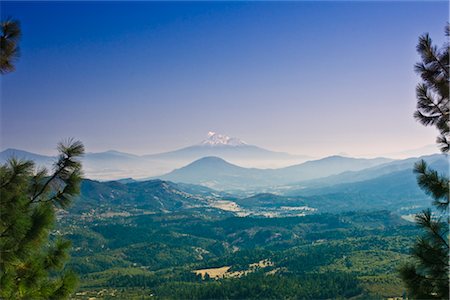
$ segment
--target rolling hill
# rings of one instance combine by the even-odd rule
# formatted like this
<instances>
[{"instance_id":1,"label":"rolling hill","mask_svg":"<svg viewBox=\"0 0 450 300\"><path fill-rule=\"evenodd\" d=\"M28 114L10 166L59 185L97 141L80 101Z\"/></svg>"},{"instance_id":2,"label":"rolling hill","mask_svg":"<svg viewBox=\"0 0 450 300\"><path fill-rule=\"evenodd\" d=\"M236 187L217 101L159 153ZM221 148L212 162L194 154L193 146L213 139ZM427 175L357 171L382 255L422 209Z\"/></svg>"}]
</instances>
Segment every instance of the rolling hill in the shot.
<instances>
[{"instance_id":1,"label":"rolling hill","mask_svg":"<svg viewBox=\"0 0 450 300\"><path fill-rule=\"evenodd\" d=\"M137 182L122 183L118 181L101 182L86 179L82 181L80 196L75 200L71 209L72 212L77 212L93 210L112 211L122 211L132 213L138 210L142 213L146 211L157 212L168 212L200 206L206 206L209 199L214 199L222 195L204 187L198 187L187 185L180 185L170 182L158 180L153 180Z\"/></svg>"},{"instance_id":2,"label":"rolling hill","mask_svg":"<svg viewBox=\"0 0 450 300\"><path fill-rule=\"evenodd\" d=\"M431 168L441 173L448 174L449 170L449 165L448 158L442 154L434 154L425 156L393 161L377 165L372 167L357 171L348 171L334 175L312 180L309 180L297 183L284 187L284 189L293 190L298 190L308 188L317 188L335 185L338 184L356 182L368 180L399 171L407 171L411 173L416 162L422 159L426 161Z\"/></svg>"},{"instance_id":3,"label":"rolling hill","mask_svg":"<svg viewBox=\"0 0 450 300\"><path fill-rule=\"evenodd\" d=\"M206 157L198 160L186 166L159 177L158 178L165 180L201 185L220 190L242 190L267 187L329 176L351 170L359 170L367 168L390 161L391 160L385 158L367 159L360 159L337 156L333 156L322 159L310 161L289 167L277 169L267 169L245 168L237 166L217 157Z\"/></svg>"}]
</instances>

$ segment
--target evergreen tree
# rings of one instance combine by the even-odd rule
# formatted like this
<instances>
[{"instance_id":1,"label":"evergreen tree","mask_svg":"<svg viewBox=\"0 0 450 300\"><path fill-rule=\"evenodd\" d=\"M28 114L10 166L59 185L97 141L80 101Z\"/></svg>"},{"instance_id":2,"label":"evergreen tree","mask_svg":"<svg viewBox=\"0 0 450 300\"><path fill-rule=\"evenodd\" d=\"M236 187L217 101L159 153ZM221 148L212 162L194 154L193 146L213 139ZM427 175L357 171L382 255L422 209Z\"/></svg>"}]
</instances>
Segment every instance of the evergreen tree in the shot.
<instances>
[{"instance_id":1,"label":"evergreen tree","mask_svg":"<svg viewBox=\"0 0 450 300\"><path fill-rule=\"evenodd\" d=\"M18 58L19 54L19 49L18 45L17 45L21 35L20 24L17 20L8 19L0 23L1 30L0 37L0 74L3 74L11 72L15 70L14 62Z\"/></svg>"},{"instance_id":2,"label":"evergreen tree","mask_svg":"<svg viewBox=\"0 0 450 300\"><path fill-rule=\"evenodd\" d=\"M67 207L74 196L78 194L81 177L81 164L78 159L85 151L82 142L69 140L58 145L59 156L54 165L54 170L50 175L44 167L36 170L33 162L12 158L5 164L0 166L0 299L64 299L74 290L76 283L76 277L73 272L63 270L68 255L67 251L71 243L58 238L51 234L55 220L55 215L58 211Z\"/></svg>"},{"instance_id":3,"label":"evergreen tree","mask_svg":"<svg viewBox=\"0 0 450 300\"><path fill-rule=\"evenodd\" d=\"M432 40L427 33L419 38L419 42L417 46L417 50L423 60L415 65L415 71L421 76L422 82L418 84L416 89L417 103L417 110L414 114L414 117L425 126L434 126L439 130L440 134L437 139L437 143L441 146L441 151L447 153L449 150L449 115L450 111L449 102L449 43L445 43L441 49L432 44ZM450 33L450 27L448 24L445 29L447 40Z\"/></svg>"},{"instance_id":4,"label":"evergreen tree","mask_svg":"<svg viewBox=\"0 0 450 300\"><path fill-rule=\"evenodd\" d=\"M449 195L449 178L428 167L424 160L415 165L414 171L417 175L418 184L427 194L433 198L433 204L438 210L434 215L430 209L424 211L416 216L416 222L425 232L416 242L412 249L413 263L403 266L400 271L403 280L409 292L409 296L415 299L449 299L449 217L448 213ZM417 99L417 110L413 116L425 126L435 126L439 132L437 141L442 152L447 154L449 150L449 58L449 46L448 42L440 49L433 45L429 35L425 34L419 38L417 50L423 61L415 65L415 70L421 76L422 82L418 84L416 91ZM449 24L446 28L446 37L449 38Z\"/></svg>"}]
</instances>

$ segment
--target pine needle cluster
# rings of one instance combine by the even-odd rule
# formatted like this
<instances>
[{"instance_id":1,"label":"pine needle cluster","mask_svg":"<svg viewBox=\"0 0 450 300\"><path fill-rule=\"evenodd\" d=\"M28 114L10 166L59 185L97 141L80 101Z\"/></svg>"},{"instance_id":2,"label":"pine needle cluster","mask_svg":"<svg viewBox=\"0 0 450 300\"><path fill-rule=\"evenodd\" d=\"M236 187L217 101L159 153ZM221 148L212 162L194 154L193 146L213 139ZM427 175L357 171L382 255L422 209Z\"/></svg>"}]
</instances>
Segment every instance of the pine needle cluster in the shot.
<instances>
[{"instance_id":1,"label":"pine needle cluster","mask_svg":"<svg viewBox=\"0 0 450 300\"><path fill-rule=\"evenodd\" d=\"M84 145L78 141L69 140L58 145L58 149L60 154L50 174L45 168L37 169L32 161L11 158L6 164L0 166L0 299L66 299L76 287L77 278L73 272L64 270L64 264L68 257L69 241L50 237L50 233L54 229L55 217L58 209L66 208L70 203L72 198L78 194L82 175L80 159L84 152Z\"/></svg>"},{"instance_id":2,"label":"pine needle cluster","mask_svg":"<svg viewBox=\"0 0 450 300\"><path fill-rule=\"evenodd\" d=\"M428 167L424 160L417 162L414 169L417 176L417 181L422 190L433 199L433 204L436 208L434 212L429 208L416 216L416 224L425 231L417 240L411 251L413 261L409 264L402 266L400 273L409 293L409 297L415 299L449 299L449 183L449 178ZM421 76L422 82L418 84L416 91L417 99L417 110L413 116L425 126L433 126L438 129L440 134L437 139L437 143L443 153L447 154L449 150L449 69L449 45L447 41L441 49L433 45L432 41L427 33L419 38L417 50L423 61L415 65L415 71ZM448 40L450 28L447 24L445 32Z\"/></svg>"},{"instance_id":3,"label":"pine needle cluster","mask_svg":"<svg viewBox=\"0 0 450 300\"><path fill-rule=\"evenodd\" d=\"M438 130L440 134L437 139L437 142L440 147L442 152L449 152L449 135L450 131L449 126L450 105L449 100L449 45L447 41L440 49L433 44L429 35L425 34L419 38L419 42L417 46L417 50L421 57L421 61L415 65L415 71L421 76L422 82L418 84L416 89L417 107L414 117L425 126L435 126ZM445 31L448 40L450 31L448 24Z\"/></svg>"},{"instance_id":4,"label":"pine needle cluster","mask_svg":"<svg viewBox=\"0 0 450 300\"><path fill-rule=\"evenodd\" d=\"M5 74L11 72L15 70L15 62L18 58L20 54L18 43L21 36L20 24L18 20L8 19L1 22L0 25L0 74Z\"/></svg>"}]
</instances>

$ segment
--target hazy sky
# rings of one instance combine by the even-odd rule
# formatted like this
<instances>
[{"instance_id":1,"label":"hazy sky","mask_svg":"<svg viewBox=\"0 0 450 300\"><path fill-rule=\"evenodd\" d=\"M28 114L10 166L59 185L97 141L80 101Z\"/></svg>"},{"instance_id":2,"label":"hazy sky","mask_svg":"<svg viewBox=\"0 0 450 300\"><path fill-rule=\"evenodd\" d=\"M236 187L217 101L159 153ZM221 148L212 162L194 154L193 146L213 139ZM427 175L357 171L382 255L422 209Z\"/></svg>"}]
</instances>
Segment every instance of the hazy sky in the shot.
<instances>
[{"instance_id":1,"label":"hazy sky","mask_svg":"<svg viewBox=\"0 0 450 300\"><path fill-rule=\"evenodd\" d=\"M415 88L418 78L413 71L413 65L418 59L415 48L419 34L429 32L435 42L442 45L449 9L447 1L437 2L233 2L173 2L71 2L7 2L1 1L1 17L11 16L20 20L22 25L21 55L16 72L2 77L1 106L1 149L12 147L43 153L52 153L56 142L66 137L75 137L82 140L90 152L114 149L139 154L160 152L198 143L211 130L240 138L249 143L274 150L317 156L343 152L353 155L387 153L434 143L436 132L433 128L426 128L414 121Z\"/></svg>"}]
</instances>

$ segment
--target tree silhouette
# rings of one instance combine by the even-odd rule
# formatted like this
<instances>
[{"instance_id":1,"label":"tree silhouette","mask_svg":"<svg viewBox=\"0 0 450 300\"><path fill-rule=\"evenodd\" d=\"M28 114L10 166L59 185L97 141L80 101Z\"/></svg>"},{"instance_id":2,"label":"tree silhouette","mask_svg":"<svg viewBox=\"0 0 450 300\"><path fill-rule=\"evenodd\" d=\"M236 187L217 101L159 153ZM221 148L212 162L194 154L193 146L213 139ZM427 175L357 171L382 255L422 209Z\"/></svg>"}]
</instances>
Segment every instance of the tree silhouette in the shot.
<instances>
[{"instance_id":1,"label":"tree silhouette","mask_svg":"<svg viewBox=\"0 0 450 300\"><path fill-rule=\"evenodd\" d=\"M401 276L409 292L409 296L416 299L449 299L449 243L448 239L449 225L448 207L449 203L449 178L428 167L426 162L422 160L415 165L414 171L417 175L418 184L433 200L433 204L437 209L437 213L433 213L429 208L416 216L416 223L424 230L424 234L418 238L412 249L413 262L402 267L400 271ZM433 45L430 36L426 34L419 38L417 50L423 60L415 65L415 71L421 76L422 82L418 84L416 91L417 101L417 110L414 114L415 118L426 126L435 126L439 132L437 142L442 152L448 154L449 148L449 43L445 43L440 49ZM450 30L448 24L445 31L448 39Z\"/></svg>"},{"instance_id":2,"label":"tree silhouette","mask_svg":"<svg viewBox=\"0 0 450 300\"><path fill-rule=\"evenodd\" d=\"M69 140L58 144L59 157L55 163L51 174L44 168L36 169L33 161L10 158L6 164L0 165L0 299L66 299L75 288L77 279L74 273L64 270L64 264L68 257L67 251L70 246L70 242L51 236L57 210L66 208L70 203L72 198L79 193L79 188L82 177L82 167L78 158L84 154L84 146L80 141ZM5 74L15 70L14 63L19 54L18 42L21 35L20 24L15 20L10 19L1 22L0 51L1 56L0 73Z\"/></svg>"},{"instance_id":3,"label":"tree silhouette","mask_svg":"<svg viewBox=\"0 0 450 300\"><path fill-rule=\"evenodd\" d=\"M67 298L74 289L77 281L76 277L71 271L63 271L64 263L68 256L67 251L71 243L61 239L50 237L50 233L53 228L57 208L65 208L69 205L71 198L78 194L81 180L81 164L78 159L85 151L82 142L69 140L58 145L59 156L50 175L45 168L36 170L33 162L12 158L5 164L0 166L0 269L0 299L60 299Z\"/></svg>"},{"instance_id":4,"label":"tree silhouette","mask_svg":"<svg viewBox=\"0 0 450 300\"><path fill-rule=\"evenodd\" d=\"M0 74L5 74L11 72L15 70L14 64L19 56L19 51L18 42L21 36L21 32L20 25L19 21L11 19L4 20L0 24L1 29L0 44Z\"/></svg>"}]
</instances>

